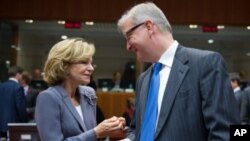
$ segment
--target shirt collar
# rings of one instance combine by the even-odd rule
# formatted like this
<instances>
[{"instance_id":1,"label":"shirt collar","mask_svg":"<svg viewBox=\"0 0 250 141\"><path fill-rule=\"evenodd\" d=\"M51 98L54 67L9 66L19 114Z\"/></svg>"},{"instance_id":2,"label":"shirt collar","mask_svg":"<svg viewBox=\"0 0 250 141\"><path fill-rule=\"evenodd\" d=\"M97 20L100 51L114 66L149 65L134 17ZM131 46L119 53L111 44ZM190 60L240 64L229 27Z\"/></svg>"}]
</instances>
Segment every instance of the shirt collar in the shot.
<instances>
[{"instance_id":1,"label":"shirt collar","mask_svg":"<svg viewBox=\"0 0 250 141\"><path fill-rule=\"evenodd\" d=\"M8 79L14 81L18 83L18 80L15 78L12 77Z\"/></svg>"},{"instance_id":2,"label":"shirt collar","mask_svg":"<svg viewBox=\"0 0 250 141\"><path fill-rule=\"evenodd\" d=\"M234 93L238 91L240 91L240 87L236 87L234 90Z\"/></svg>"},{"instance_id":3,"label":"shirt collar","mask_svg":"<svg viewBox=\"0 0 250 141\"><path fill-rule=\"evenodd\" d=\"M162 63L162 64L171 68L172 66L175 54L176 51L179 43L175 40L163 54L159 60L158 62Z\"/></svg>"}]
</instances>

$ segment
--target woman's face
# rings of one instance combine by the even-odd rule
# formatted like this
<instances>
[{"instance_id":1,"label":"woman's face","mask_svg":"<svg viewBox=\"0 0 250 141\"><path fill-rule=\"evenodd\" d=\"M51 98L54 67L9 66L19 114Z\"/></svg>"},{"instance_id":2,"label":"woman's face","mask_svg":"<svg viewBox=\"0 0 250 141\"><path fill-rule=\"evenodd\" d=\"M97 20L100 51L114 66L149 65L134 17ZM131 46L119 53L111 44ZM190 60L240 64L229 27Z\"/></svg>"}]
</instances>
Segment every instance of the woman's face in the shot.
<instances>
[{"instance_id":1,"label":"woman's face","mask_svg":"<svg viewBox=\"0 0 250 141\"><path fill-rule=\"evenodd\" d=\"M71 81L71 83L79 85L80 84L88 84L90 81L91 74L93 73L94 69L92 65L92 57L88 59L88 60L75 63L70 64L68 68L69 75L68 76L66 79L66 81Z\"/></svg>"}]
</instances>

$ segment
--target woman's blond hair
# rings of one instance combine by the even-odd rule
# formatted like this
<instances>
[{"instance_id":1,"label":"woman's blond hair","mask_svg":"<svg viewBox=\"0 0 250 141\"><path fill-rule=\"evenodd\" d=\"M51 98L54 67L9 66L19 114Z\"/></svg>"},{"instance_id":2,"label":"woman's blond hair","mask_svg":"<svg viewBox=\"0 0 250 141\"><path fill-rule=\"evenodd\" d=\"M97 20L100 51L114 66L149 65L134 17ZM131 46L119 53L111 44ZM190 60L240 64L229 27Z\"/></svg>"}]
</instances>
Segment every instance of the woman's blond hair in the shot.
<instances>
[{"instance_id":1,"label":"woman's blond hair","mask_svg":"<svg viewBox=\"0 0 250 141\"><path fill-rule=\"evenodd\" d=\"M44 68L44 79L48 84L49 85L55 85L60 84L64 80L67 75L67 71L66 70L69 65L69 64L78 62L85 61L94 55L95 51L95 47L94 44L88 42L81 38L73 38L69 39L66 39L62 41L59 42L52 47L48 55Z\"/></svg>"}]
</instances>

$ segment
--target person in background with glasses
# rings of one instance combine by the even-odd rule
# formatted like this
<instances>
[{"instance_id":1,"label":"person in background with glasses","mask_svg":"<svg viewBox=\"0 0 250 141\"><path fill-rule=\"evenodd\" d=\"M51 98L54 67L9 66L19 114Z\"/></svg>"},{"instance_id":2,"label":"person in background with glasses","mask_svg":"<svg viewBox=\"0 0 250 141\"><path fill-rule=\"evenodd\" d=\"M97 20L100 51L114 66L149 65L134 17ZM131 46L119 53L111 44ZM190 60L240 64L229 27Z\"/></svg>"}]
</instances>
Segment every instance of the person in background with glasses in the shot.
<instances>
[{"instance_id":1,"label":"person in background with glasses","mask_svg":"<svg viewBox=\"0 0 250 141\"><path fill-rule=\"evenodd\" d=\"M171 26L161 9L151 2L146 2L134 6L122 15L117 24L120 30L125 37L127 42L127 50L135 53L138 61L152 63L152 66L140 75L137 81L136 93L135 112L130 127L128 135L124 140L141 141L209 141L215 140L229 141L230 135L229 128L231 124L240 124L239 110L231 87L229 77L226 70L224 60L220 54L212 51L207 51L185 47L174 40ZM159 75L159 84L158 91L153 93L147 91L157 83L150 84L150 80L154 78L152 75ZM161 64L158 74L154 74L155 68L157 64ZM156 111L151 114L147 114L148 109L154 109L156 106ZM155 105L151 105L151 98L155 98ZM152 122L155 118L153 125L149 128L148 124Z\"/></svg>"},{"instance_id":2,"label":"person in background with glasses","mask_svg":"<svg viewBox=\"0 0 250 141\"><path fill-rule=\"evenodd\" d=\"M35 117L39 134L42 141L90 141L95 141L98 139L111 136L123 131L125 124L125 119L122 117L115 117L115 116L105 120L97 125L96 120L96 96L93 88L86 86L82 86L82 84L89 84L91 75L93 73L94 69L92 65L92 57L95 52L95 48L93 44L87 42L80 38L73 38L71 39L67 39L59 42L52 47L49 53L44 69L44 79L50 86L49 88L43 91L38 95L36 108L35 111Z\"/></svg>"}]
</instances>

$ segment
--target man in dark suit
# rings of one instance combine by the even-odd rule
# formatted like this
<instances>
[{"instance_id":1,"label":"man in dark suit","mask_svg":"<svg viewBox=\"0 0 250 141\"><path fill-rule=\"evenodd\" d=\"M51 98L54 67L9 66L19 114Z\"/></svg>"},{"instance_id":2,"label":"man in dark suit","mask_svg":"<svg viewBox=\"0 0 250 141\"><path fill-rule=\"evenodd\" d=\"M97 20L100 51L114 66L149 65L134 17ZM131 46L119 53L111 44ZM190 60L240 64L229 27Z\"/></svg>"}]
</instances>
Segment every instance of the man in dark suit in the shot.
<instances>
[{"instance_id":1,"label":"man in dark suit","mask_svg":"<svg viewBox=\"0 0 250 141\"><path fill-rule=\"evenodd\" d=\"M0 85L0 132L1 138L7 138L7 133L8 129L7 124L10 123L26 122L27 121L26 104L24 92L24 90L18 82L19 82L21 78L21 74L23 70L23 69L17 66L12 66L14 67L10 67L8 71L9 78L10 79Z\"/></svg>"},{"instance_id":2,"label":"man in dark suit","mask_svg":"<svg viewBox=\"0 0 250 141\"><path fill-rule=\"evenodd\" d=\"M28 72L26 72L26 71L22 73L22 75L20 83L21 85L24 89L24 93L26 97L26 107L27 105L26 109L28 116L28 121L31 122L35 122L34 118L36 102L37 97L39 93L39 91L34 89L31 87L29 85L31 81L31 77Z\"/></svg>"},{"instance_id":3,"label":"man in dark suit","mask_svg":"<svg viewBox=\"0 0 250 141\"><path fill-rule=\"evenodd\" d=\"M241 104L243 92L240 87L240 77L238 73L230 73L229 76L231 81L231 85L234 92L234 95L238 104L239 110L241 106Z\"/></svg>"},{"instance_id":4,"label":"man in dark suit","mask_svg":"<svg viewBox=\"0 0 250 141\"><path fill-rule=\"evenodd\" d=\"M127 138L123 140L130 140L141 141L144 137L142 133L147 123L143 120L149 118L144 116L147 109L148 99L148 91L152 72L152 68L157 62L162 64L159 73L160 77L159 93L152 93L156 98L157 111L155 115L147 115L156 119L153 127L153 138L150 140L161 141L210 141L215 140L226 141L230 140L229 128L231 124L240 124L239 112L227 72L226 71L224 61L221 55L215 52L209 51L204 51L185 47L181 45L173 38L171 26L162 11L154 4L150 2L146 2L135 6L125 13L118 22L118 26L125 37L127 41L127 50L135 52L138 61L143 62L149 62L154 64L143 73L139 77L136 88L136 109Z\"/></svg>"},{"instance_id":5,"label":"man in dark suit","mask_svg":"<svg viewBox=\"0 0 250 141\"><path fill-rule=\"evenodd\" d=\"M250 85L244 89L244 92L242 96L241 107L241 123L244 124L250 124Z\"/></svg>"}]
</instances>

